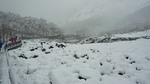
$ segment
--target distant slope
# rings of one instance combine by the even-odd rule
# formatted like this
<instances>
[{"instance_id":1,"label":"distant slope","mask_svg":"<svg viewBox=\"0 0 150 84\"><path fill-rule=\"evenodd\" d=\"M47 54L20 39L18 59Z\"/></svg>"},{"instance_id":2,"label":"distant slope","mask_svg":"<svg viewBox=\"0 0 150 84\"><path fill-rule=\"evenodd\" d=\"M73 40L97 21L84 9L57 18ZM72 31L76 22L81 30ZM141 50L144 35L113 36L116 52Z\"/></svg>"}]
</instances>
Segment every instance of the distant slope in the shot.
<instances>
[{"instance_id":1,"label":"distant slope","mask_svg":"<svg viewBox=\"0 0 150 84\"><path fill-rule=\"evenodd\" d=\"M150 7L150 0L141 0L143 1L135 0L124 0L126 1L118 0L112 1L108 0L104 1L93 0L89 0L84 4L82 5L85 7L76 7L76 10L68 15L67 19L68 19L66 23L64 21L64 25L62 27L69 31L69 33L78 33L79 30L85 31L85 34L98 34L102 31L104 32L116 29L125 28L127 28L132 25L134 28L139 25L136 25L140 23L140 25L147 25L150 20L150 16L149 18L150 12L149 13Z\"/></svg>"}]
</instances>

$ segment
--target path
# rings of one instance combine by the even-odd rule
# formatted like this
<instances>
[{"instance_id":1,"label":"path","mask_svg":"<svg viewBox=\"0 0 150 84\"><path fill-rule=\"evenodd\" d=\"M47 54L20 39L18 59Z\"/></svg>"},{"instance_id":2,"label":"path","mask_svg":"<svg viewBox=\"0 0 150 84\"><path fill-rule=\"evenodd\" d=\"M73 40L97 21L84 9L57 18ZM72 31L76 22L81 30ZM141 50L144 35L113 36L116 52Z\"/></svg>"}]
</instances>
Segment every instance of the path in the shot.
<instances>
[{"instance_id":1,"label":"path","mask_svg":"<svg viewBox=\"0 0 150 84\"><path fill-rule=\"evenodd\" d=\"M0 84L10 84L10 82L8 70L6 58L6 52L1 52L0 50Z\"/></svg>"}]
</instances>

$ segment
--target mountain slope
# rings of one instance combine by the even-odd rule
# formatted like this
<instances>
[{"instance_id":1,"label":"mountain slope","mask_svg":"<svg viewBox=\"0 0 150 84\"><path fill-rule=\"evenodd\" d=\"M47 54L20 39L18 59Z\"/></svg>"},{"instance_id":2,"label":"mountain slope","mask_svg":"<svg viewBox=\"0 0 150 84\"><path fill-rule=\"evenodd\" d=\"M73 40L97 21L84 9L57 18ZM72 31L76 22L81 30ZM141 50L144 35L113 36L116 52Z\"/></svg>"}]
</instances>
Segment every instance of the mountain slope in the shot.
<instances>
[{"instance_id":1,"label":"mountain slope","mask_svg":"<svg viewBox=\"0 0 150 84\"><path fill-rule=\"evenodd\" d=\"M71 12L67 13L69 14L63 18L64 22L62 27L67 29L65 30L72 29L68 32L73 31L70 33L74 32L78 32L80 30L86 30L88 34L89 33L96 33L96 34L100 32L100 31L104 31L113 30L118 23L120 24L122 24L118 22L127 22L130 20L131 15L130 15L131 13L133 17L134 16L138 13L140 15L134 18L139 18L139 16L144 18L142 19L146 21L150 19L146 18L148 17L142 17L146 15L141 15L141 10L146 9L145 11L142 11L143 13L144 14L149 14L149 11L146 11L150 9L149 4L150 4L150 0L141 0L143 1L137 0L124 0L126 1L120 0L113 0L115 1L105 0L106 1L102 0L101 1L95 0L87 0L86 2L83 0L77 4L82 4L82 6L73 7ZM133 21L134 23L135 19L133 19L132 23ZM128 18L130 18L128 19L126 19L126 21L125 20L125 18ZM140 18L139 21L140 23ZM86 3L83 3L84 2Z\"/></svg>"}]
</instances>

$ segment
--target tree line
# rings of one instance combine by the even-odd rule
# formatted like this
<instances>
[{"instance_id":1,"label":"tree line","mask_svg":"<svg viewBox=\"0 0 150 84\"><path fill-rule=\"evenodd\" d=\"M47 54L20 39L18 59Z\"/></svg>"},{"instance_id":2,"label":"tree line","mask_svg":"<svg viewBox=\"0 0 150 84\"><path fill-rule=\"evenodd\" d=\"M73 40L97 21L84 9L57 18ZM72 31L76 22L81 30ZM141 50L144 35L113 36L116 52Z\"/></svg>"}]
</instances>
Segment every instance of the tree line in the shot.
<instances>
[{"instance_id":1,"label":"tree line","mask_svg":"<svg viewBox=\"0 0 150 84\"><path fill-rule=\"evenodd\" d=\"M42 18L40 18L40 19L29 16L27 17L22 17L18 14L13 13L9 12L6 12L0 11L0 36L3 41L9 40L7 39L9 38L16 35L16 34L20 34L23 37L38 37L49 36L53 36L62 35L63 33L61 29L55 24L52 22L46 22L48 21Z\"/></svg>"}]
</instances>

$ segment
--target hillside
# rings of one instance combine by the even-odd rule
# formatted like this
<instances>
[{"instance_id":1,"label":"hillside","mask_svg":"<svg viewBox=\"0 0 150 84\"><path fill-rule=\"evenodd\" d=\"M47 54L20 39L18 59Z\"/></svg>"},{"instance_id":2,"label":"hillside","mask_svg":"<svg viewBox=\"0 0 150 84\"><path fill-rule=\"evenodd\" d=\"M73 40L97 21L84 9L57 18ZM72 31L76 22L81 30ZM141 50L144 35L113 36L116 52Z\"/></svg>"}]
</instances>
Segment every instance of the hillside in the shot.
<instances>
[{"instance_id":1,"label":"hillside","mask_svg":"<svg viewBox=\"0 0 150 84\"><path fill-rule=\"evenodd\" d=\"M101 33L102 33L114 30L125 29L129 28L129 31L136 28L137 27L141 27L142 29L148 25L149 25L150 19L149 15L150 5L149 6L150 2L149 0L136 1L138 0L124 0L126 1L118 0L113 1L109 0L99 0L101 1L95 0L86 0L88 1L81 0L79 4L78 2L78 6L73 7L71 12L67 12L68 14L61 20L65 20L62 22L64 23L62 27L67 29L65 30L67 31L68 29L68 34L71 30L71 33L80 33L77 31L86 31L83 33L90 35L90 34L94 35L98 35Z\"/></svg>"}]
</instances>

